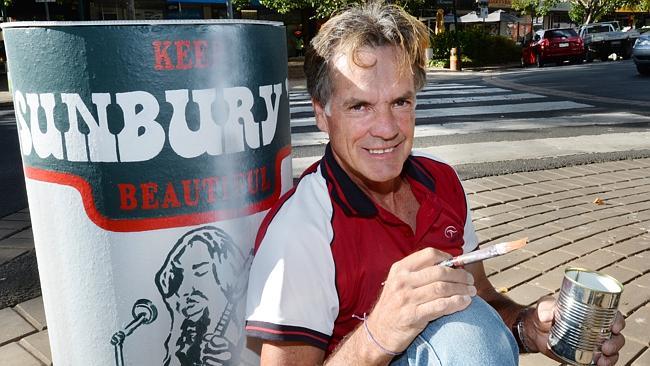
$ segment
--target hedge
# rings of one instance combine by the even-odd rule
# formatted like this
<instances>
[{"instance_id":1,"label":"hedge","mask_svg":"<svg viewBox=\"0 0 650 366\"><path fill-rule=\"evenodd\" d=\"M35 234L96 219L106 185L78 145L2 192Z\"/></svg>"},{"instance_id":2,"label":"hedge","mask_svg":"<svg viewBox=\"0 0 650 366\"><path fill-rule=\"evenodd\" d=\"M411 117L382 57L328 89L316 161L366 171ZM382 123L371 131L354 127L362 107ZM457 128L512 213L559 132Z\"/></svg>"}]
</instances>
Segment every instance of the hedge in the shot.
<instances>
[{"instance_id":1,"label":"hedge","mask_svg":"<svg viewBox=\"0 0 650 366\"><path fill-rule=\"evenodd\" d=\"M463 66L479 66L494 65L512 62L519 62L521 55L521 47L507 37L488 34L479 29L457 31L449 31L431 36L431 46L433 49L433 56L431 62L432 67L443 63L448 67L451 47L457 47L454 36L457 36L461 51Z\"/></svg>"}]
</instances>

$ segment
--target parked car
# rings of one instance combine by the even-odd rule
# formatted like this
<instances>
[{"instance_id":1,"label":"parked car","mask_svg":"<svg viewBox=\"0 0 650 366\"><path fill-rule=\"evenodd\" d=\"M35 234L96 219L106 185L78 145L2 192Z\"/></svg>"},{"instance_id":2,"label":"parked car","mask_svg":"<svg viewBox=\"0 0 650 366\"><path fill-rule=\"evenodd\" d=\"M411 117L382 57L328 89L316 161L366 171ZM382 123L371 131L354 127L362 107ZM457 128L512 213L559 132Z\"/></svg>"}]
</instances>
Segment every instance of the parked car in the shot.
<instances>
[{"instance_id":1,"label":"parked car","mask_svg":"<svg viewBox=\"0 0 650 366\"><path fill-rule=\"evenodd\" d=\"M538 67L542 67L546 64L553 62L559 64L565 61L569 61L572 63L582 63L585 56L585 48L582 40L573 28L555 28L557 29L539 30L534 34L533 39L526 43L522 49L522 53L521 62L522 66L534 64Z\"/></svg>"},{"instance_id":2,"label":"parked car","mask_svg":"<svg viewBox=\"0 0 650 366\"><path fill-rule=\"evenodd\" d=\"M641 35L636 41L633 47L632 53L632 57L637 69L640 74L645 75L650 75L650 32Z\"/></svg>"},{"instance_id":3,"label":"parked car","mask_svg":"<svg viewBox=\"0 0 650 366\"><path fill-rule=\"evenodd\" d=\"M586 60L589 62L598 57L602 61L606 61L612 53L617 55L615 56L625 59L630 59L633 44L640 34L636 29L630 29L623 31L617 21L593 23L580 27L579 34L583 40L587 51Z\"/></svg>"}]
</instances>

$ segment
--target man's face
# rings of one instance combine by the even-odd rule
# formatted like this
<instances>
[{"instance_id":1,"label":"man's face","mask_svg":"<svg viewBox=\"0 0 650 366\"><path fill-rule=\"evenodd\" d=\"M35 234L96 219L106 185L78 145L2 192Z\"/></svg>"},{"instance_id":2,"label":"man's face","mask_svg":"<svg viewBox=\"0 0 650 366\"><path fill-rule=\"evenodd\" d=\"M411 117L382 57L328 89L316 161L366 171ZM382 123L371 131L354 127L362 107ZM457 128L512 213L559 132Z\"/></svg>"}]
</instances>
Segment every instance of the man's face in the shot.
<instances>
[{"instance_id":1,"label":"man's face","mask_svg":"<svg viewBox=\"0 0 650 366\"><path fill-rule=\"evenodd\" d=\"M183 280L179 288L178 293L180 304L180 311L184 316L193 320L201 316L202 312L218 299L218 285L216 282L212 268L212 261L207 248L203 243L195 242L194 245L185 247L185 252L180 258L178 265L183 271Z\"/></svg>"},{"instance_id":2,"label":"man's face","mask_svg":"<svg viewBox=\"0 0 650 366\"><path fill-rule=\"evenodd\" d=\"M364 48L357 54L361 64L374 66L368 67L359 67L344 54L337 57L333 66L333 93L326 107L314 102L314 106L318 127L329 134L330 142L334 155L338 162L354 181L372 189L381 187L391 183L400 175L404 163L412 149L415 120L415 87L411 71L400 72L396 56L398 50L387 46L377 48Z\"/></svg>"}]
</instances>

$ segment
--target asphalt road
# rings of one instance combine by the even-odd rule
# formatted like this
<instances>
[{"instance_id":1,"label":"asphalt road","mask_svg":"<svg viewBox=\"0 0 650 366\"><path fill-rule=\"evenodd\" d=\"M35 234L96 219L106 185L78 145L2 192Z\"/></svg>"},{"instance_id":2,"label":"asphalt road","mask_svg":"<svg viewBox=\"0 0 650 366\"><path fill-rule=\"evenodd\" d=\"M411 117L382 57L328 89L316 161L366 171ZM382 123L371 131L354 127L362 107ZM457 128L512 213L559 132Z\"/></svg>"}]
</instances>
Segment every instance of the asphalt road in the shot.
<instances>
[{"instance_id":1,"label":"asphalt road","mask_svg":"<svg viewBox=\"0 0 650 366\"><path fill-rule=\"evenodd\" d=\"M507 74L503 74L501 78L522 84L587 95L631 101L639 101L648 102L646 111L650 111L650 77L642 76L638 73L632 60L612 61L587 63L580 65L566 65L558 66L554 65L540 69L529 68Z\"/></svg>"}]
</instances>

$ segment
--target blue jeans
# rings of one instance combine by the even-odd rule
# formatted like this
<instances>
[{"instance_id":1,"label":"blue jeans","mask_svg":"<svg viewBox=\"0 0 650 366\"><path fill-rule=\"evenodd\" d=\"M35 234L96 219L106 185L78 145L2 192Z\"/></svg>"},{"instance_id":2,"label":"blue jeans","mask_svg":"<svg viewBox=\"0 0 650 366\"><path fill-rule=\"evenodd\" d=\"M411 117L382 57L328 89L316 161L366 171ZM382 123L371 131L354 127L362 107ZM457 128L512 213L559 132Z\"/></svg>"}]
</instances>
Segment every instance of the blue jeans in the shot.
<instances>
[{"instance_id":1,"label":"blue jeans","mask_svg":"<svg viewBox=\"0 0 650 366\"><path fill-rule=\"evenodd\" d=\"M474 296L469 306L464 310L438 319L430 323L416 338L402 355L392 361L391 366L422 366L426 365L437 366L470 366L474 365L491 366L501 366L518 365L518 347L512 334L496 311L480 297Z\"/></svg>"}]
</instances>

